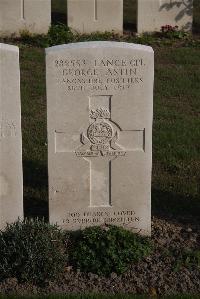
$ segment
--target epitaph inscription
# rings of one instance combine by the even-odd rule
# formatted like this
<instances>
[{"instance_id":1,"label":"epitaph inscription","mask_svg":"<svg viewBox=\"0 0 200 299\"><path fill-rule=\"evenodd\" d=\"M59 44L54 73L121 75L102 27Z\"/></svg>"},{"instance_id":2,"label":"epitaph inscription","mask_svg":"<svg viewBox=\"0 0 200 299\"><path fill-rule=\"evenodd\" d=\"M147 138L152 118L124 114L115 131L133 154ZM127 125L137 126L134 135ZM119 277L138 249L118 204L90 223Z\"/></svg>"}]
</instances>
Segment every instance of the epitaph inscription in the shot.
<instances>
[{"instance_id":1,"label":"epitaph inscription","mask_svg":"<svg viewBox=\"0 0 200 299\"><path fill-rule=\"evenodd\" d=\"M107 211L109 210L105 211L101 211L93 212L84 211L80 212L68 213L67 214L65 219L63 219L63 224L74 225L99 225L106 224L127 226L132 225L140 221L140 218L136 216L136 215L135 211L131 210Z\"/></svg>"}]
</instances>

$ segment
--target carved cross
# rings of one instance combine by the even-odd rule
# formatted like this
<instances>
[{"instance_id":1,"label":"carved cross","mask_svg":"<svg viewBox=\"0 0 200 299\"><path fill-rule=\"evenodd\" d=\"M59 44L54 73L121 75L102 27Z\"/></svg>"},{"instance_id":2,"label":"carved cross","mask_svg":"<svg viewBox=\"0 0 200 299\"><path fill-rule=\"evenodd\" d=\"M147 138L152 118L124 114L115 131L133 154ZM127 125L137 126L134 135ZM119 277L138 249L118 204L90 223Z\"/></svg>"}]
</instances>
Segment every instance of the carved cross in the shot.
<instances>
[{"instance_id":1,"label":"carved cross","mask_svg":"<svg viewBox=\"0 0 200 299\"><path fill-rule=\"evenodd\" d=\"M70 136L65 132L55 131L56 153L63 152L73 152L77 157L77 159L83 158L89 163L90 171L90 200L89 207L106 207L112 205L111 198L111 189L112 167L113 161L118 158L123 158L131 152L139 150L145 151L145 129L124 130L111 119L111 102L112 96L103 95L101 96L93 96L89 98L89 126L80 135L79 141L81 145L77 147L77 142L70 140ZM73 139L79 140L73 136Z\"/></svg>"},{"instance_id":2,"label":"carved cross","mask_svg":"<svg viewBox=\"0 0 200 299\"><path fill-rule=\"evenodd\" d=\"M21 0L21 17L24 21L25 19L25 0Z\"/></svg>"},{"instance_id":3,"label":"carved cross","mask_svg":"<svg viewBox=\"0 0 200 299\"><path fill-rule=\"evenodd\" d=\"M97 11L98 7L97 6L97 1L99 0L94 0L94 20L97 21L98 17Z\"/></svg>"}]
</instances>

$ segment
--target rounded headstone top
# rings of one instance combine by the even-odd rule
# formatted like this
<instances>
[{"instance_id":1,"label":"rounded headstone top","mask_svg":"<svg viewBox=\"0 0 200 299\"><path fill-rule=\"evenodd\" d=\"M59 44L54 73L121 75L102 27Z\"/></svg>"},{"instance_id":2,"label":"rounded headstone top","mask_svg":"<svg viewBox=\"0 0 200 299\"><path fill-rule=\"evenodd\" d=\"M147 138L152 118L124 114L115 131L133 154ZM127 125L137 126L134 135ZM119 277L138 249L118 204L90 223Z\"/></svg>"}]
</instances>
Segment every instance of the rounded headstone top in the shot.
<instances>
[{"instance_id":1,"label":"rounded headstone top","mask_svg":"<svg viewBox=\"0 0 200 299\"><path fill-rule=\"evenodd\" d=\"M0 50L4 50L17 52L18 53L19 52L19 48L16 46L11 45L2 43L0 43Z\"/></svg>"},{"instance_id":2,"label":"rounded headstone top","mask_svg":"<svg viewBox=\"0 0 200 299\"><path fill-rule=\"evenodd\" d=\"M152 47L144 45L131 43L107 41L93 41L89 42L84 42L65 44L46 48L46 54L48 54L56 51L60 51L68 49L79 49L90 48L88 49L95 48L116 48L138 50L152 52L154 52L152 48Z\"/></svg>"}]
</instances>

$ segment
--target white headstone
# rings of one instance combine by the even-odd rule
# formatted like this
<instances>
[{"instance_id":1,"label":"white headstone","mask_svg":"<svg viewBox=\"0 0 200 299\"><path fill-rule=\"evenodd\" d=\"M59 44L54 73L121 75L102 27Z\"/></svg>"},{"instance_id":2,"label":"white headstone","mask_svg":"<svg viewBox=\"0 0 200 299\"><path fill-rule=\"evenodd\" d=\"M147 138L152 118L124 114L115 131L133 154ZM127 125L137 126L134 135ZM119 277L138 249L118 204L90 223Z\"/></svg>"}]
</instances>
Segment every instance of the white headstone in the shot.
<instances>
[{"instance_id":1,"label":"white headstone","mask_svg":"<svg viewBox=\"0 0 200 299\"><path fill-rule=\"evenodd\" d=\"M169 25L174 26L178 26L178 29L188 31L192 29L193 13L193 0L138 0L138 10L137 25L137 29L138 33L151 32L160 31L162 26Z\"/></svg>"},{"instance_id":2,"label":"white headstone","mask_svg":"<svg viewBox=\"0 0 200 299\"><path fill-rule=\"evenodd\" d=\"M49 191L50 222L57 223L64 228L73 230L93 225L110 224L122 226L144 234L149 234L151 229L151 207L150 203L151 191L151 173L153 94L154 64L153 51L151 47L141 45L113 42L88 42L51 47L46 50L48 119Z\"/></svg>"},{"instance_id":3,"label":"white headstone","mask_svg":"<svg viewBox=\"0 0 200 299\"><path fill-rule=\"evenodd\" d=\"M102 32L109 31L114 31L118 33L123 33L123 0L68 0L67 4L68 8L68 26L74 30L80 33L89 33L98 31Z\"/></svg>"},{"instance_id":4,"label":"white headstone","mask_svg":"<svg viewBox=\"0 0 200 299\"><path fill-rule=\"evenodd\" d=\"M0 12L1 16L0 27L0 36L7 36L14 35L18 36L24 30L31 32L29 33L43 34L47 33L51 22L51 0L0 0Z\"/></svg>"},{"instance_id":5,"label":"white headstone","mask_svg":"<svg viewBox=\"0 0 200 299\"><path fill-rule=\"evenodd\" d=\"M0 230L8 223L13 222L19 218L23 218L23 190L22 167L22 148L21 125L20 91L19 53L19 51L17 47L4 44L0 44Z\"/></svg>"}]
</instances>

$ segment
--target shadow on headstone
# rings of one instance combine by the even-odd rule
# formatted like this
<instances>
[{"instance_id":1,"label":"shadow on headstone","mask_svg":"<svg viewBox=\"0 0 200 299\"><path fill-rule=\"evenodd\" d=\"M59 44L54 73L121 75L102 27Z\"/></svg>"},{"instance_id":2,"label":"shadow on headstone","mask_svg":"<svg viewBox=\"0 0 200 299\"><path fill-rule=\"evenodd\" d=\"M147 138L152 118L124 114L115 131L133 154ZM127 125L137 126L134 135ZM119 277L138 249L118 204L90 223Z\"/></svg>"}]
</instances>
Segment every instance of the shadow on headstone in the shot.
<instances>
[{"instance_id":1,"label":"shadow on headstone","mask_svg":"<svg viewBox=\"0 0 200 299\"><path fill-rule=\"evenodd\" d=\"M183 17L187 15L188 16L192 16L193 14L193 0L189 0L183 1L185 0L181 0L175 1L177 0L173 0L169 2L171 3L165 3L160 7L159 11L166 10L166 11L170 11L171 9L178 8L182 7L182 8L178 13L175 18L176 23L177 22L180 21ZM185 30L187 30L191 28L191 22L187 22L183 27L182 29Z\"/></svg>"}]
</instances>

